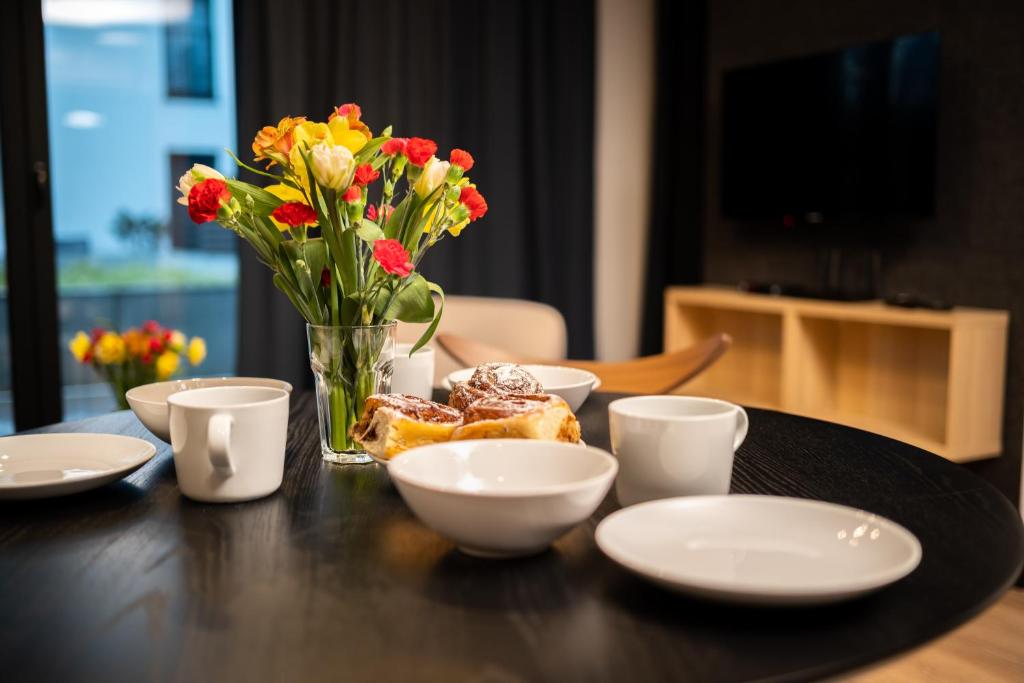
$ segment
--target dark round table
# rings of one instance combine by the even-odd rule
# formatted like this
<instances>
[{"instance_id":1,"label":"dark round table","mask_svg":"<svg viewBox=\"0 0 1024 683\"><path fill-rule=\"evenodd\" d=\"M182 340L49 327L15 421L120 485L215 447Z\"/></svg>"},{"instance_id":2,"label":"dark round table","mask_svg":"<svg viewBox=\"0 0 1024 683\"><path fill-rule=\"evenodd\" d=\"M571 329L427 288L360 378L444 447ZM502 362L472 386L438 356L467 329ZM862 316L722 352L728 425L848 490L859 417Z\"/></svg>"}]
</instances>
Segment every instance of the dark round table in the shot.
<instances>
[{"instance_id":1,"label":"dark round table","mask_svg":"<svg viewBox=\"0 0 1024 683\"><path fill-rule=\"evenodd\" d=\"M807 497L856 506L890 517L915 533L923 545L923 561L909 577L878 593L843 605L797 609L733 607L683 598L647 584L605 559L593 542L594 525L617 507L612 494L596 514L541 555L520 560L488 561L468 557L414 519L380 466L335 467L321 462L312 396L293 396L285 479L280 492L256 502L222 505L193 503L179 495L169 448L149 435L126 411L42 431L119 432L145 438L159 446L158 456L124 481L71 497L0 504L0 661L5 681L164 680L590 681L816 679L884 660L953 629L996 600L1019 574L1024 553L1021 520L1009 502L988 484L960 467L904 443L836 425L762 410L750 410L751 430L736 459L733 491ZM587 442L607 448L607 395L594 395L579 412Z\"/></svg>"}]
</instances>

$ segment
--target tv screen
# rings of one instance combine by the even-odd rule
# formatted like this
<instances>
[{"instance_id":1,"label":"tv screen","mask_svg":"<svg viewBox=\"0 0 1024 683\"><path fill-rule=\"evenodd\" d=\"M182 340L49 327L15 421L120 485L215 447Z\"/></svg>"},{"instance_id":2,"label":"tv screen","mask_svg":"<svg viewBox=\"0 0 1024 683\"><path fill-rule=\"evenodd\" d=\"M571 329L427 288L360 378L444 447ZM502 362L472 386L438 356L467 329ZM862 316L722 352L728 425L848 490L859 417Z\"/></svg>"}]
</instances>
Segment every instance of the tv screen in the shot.
<instances>
[{"instance_id":1,"label":"tv screen","mask_svg":"<svg viewBox=\"0 0 1024 683\"><path fill-rule=\"evenodd\" d=\"M725 217L742 221L779 224L784 226L846 224L867 219L927 217L934 214L936 113L939 52L939 34L929 33L904 36L832 52L732 70L724 75L722 109L721 208Z\"/></svg>"}]
</instances>

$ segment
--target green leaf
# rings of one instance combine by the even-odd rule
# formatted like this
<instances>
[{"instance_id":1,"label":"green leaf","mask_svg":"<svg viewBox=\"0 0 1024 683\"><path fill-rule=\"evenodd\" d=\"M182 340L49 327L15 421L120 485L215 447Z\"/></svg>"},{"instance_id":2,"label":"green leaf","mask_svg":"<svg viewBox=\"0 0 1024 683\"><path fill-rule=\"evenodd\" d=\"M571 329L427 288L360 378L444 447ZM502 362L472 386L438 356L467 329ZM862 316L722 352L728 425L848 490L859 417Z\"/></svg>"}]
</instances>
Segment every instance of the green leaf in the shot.
<instances>
[{"instance_id":1,"label":"green leaf","mask_svg":"<svg viewBox=\"0 0 1024 683\"><path fill-rule=\"evenodd\" d=\"M273 277L273 282L276 287L285 294L303 318L309 322L315 324L322 324L323 322L317 312L310 311L297 292L281 273L276 273Z\"/></svg>"},{"instance_id":2,"label":"green leaf","mask_svg":"<svg viewBox=\"0 0 1024 683\"><path fill-rule=\"evenodd\" d=\"M385 320L399 320L404 322L421 323L432 322L435 314L435 307L427 281L419 273L415 273L401 283L399 290L382 316Z\"/></svg>"},{"instance_id":3,"label":"green leaf","mask_svg":"<svg viewBox=\"0 0 1024 683\"><path fill-rule=\"evenodd\" d=\"M282 178L279 176L253 167L246 164L237 157L232 150L225 148L225 150L238 166L255 174L267 177L273 179L277 182L281 182Z\"/></svg>"},{"instance_id":4,"label":"green leaf","mask_svg":"<svg viewBox=\"0 0 1024 683\"><path fill-rule=\"evenodd\" d=\"M439 285L430 282L426 282L428 289L432 292L438 295L440 300L438 305L432 322L417 341L410 351L410 356L429 342L436 331L443 313L445 297L443 290Z\"/></svg>"},{"instance_id":5,"label":"green leaf","mask_svg":"<svg viewBox=\"0 0 1024 683\"><path fill-rule=\"evenodd\" d=\"M378 224L367 219L362 219L356 229L357 236L364 241L371 244L378 239L384 239L385 236Z\"/></svg>"},{"instance_id":6,"label":"green leaf","mask_svg":"<svg viewBox=\"0 0 1024 683\"><path fill-rule=\"evenodd\" d=\"M393 239L397 239L401 233L402 228L410 209L410 205L415 201L416 195L410 192L395 208L391 216L387 221L383 229L386 238Z\"/></svg>"},{"instance_id":7,"label":"green leaf","mask_svg":"<svg viewBox=\"0 0 1024 683\"><path fill-rule=\"evenodd\" d=\"M366 163L379 149L383 143L390 139L390 135L382 135L368 141L359 151L355 156L357 164Z\"/></svg>"},{"instance_id":8,"label":"green leaf","mask_svg":"<svg viewBox=\"0 0 1024 683\"><path fill-rule=\"evenodd\" d=\"M232 195L244 205L246 195L253 199L253 212L259 216L268 216L279 206L284 203L281 199L263 189L242 181L234 179L226 179L225 181Z\"/></svg>"}]
</instances>

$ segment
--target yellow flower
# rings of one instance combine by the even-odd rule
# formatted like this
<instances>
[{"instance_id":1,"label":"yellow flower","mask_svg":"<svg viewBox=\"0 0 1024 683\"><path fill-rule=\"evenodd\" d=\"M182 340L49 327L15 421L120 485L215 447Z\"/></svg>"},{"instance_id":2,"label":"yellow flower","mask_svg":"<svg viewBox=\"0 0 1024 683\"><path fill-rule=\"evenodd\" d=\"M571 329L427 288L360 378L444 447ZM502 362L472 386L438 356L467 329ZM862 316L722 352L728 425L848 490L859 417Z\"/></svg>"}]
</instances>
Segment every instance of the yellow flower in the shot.
<instances>
[{"instance_id":1,"label":"yellow flower","mask_svg":"<svg viewBox=\"0 0 1024 683\"><path fill-rule=\"evenodd\" d=\"M78 362L84 362L85 358L92 346L91 338L80 330L69 343L69 349Z\"/></svg>"},{"instance_id":2,"label":"yellow flower","mask_svg":"<svg viewBox=\"0 0 1024 683\"><path fill-rule=\"evenodd\" d=\"M299 190L291 186L283 184L274 184L263 189L285 202L299 202L308 205L305 195ZM270 215L271 222L282 232L289 230L289 225L279 222Z\"/></svg>"},{"instance_id":3,"label":"yellow flower","mask_svg":"<svg viewBox=\"0 0 1024 683\"><path fill-rule=\"evenodd\" d=\"M124 339L118 334L111 332L105 332L96 343L94 351L95 358L99 363L107 365L121 363L126 359L127 351Z\"/></svg>"},{"instance_id":4,"label":"yellow flower","mask_svg":"<svg viewBox=\"0 0 1024 683\"><path fill-rule=\"evenodd\" d=\"M425 164L421 173L414 185L414 190L421 199L424 199L437 189L440 185L444 183L450 166L449 162L437 160L436 156L432 156Z\"/></svg>"},{"instance_id":5,"label":"yellow flower","mask_svg":"<svg viewBox=\"0 0 1024 683\"><path fill-rule=\"evenodd\" d=\"M185 335L180 330L173 330L168 345L174 351L179 353L183 351L186 341Z\"/></svg>"},{"instance_id":6,"label":"yellow flower","mask_svg":"<svg viewBox=\"0 0 1024 683\"><path fill-rule=\"evenodd\" d=\"M259 131L255 137L252 146L256 161L263 159L270 159L268 167L276 163L282 163L291 150L294 142L293 136L295 128L306 121L305 117L286 117L280 120L277 126L266 126Z\"/></svg>"},{"instance_id":7,"label":"yellow flower","mask_svg":"<svg viewBox=\"0 0 1024 683\"><path fill-rule=\"evenodd\" d=\"M180 358L178 354L172 351L164 351L156 360L156 369L157 379L162 380L166 379L173 375L178 369L180 362Z\"/></svg>"},{"instance_id":8,"label":"yellow flower","mask_svg":"<svg viewBox=\"0 0 1024 683\"><path fill-rule=\"evenodd\" d=\"M187 352L189 363L194 366L201 364L207 355L207 351L206 344L203 338L194 336L189 344Z\"/></svg>"},{"instance_id":9,"label":"yellow flower","mask_svg":"<svg viewBox=\"0 0 1024 683\"><path fill-rule=\"evenodd\" d=\"M333 144L343 146L347 148L354 154L364 147L369 138L361 131L351 129L349 121L343 117L333 117L327 125L331 134Z\"/></svg>"}]
</instances>

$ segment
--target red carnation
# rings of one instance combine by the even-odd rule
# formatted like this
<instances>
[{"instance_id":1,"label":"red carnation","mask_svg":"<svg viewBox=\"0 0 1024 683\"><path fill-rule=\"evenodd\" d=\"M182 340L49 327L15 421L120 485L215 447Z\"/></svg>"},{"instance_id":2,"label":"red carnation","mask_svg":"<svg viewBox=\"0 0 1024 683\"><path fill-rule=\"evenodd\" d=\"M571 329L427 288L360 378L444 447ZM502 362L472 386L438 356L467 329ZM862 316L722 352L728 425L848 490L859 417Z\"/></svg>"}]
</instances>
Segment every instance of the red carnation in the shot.
<instances>
[{"instance_id":1,"label":"red carnation","mask_svg":"<svg viewBox=\"0 0 1024 683\"><path fill-rule=\"evenodd\" d=\"M371 204L367 207L366 216L368 220L376 222L381 215L376 205ZM389 219L394 210L394 207L390 205L384 205L383 216L385 222Z\"/></svg>"},{"instance_id":2,"label":"red carnation","mask_svg":"<svg viewBox=\"0 0 1024 683\"><path fill-rule=\"evenodd\" d=\"M315 211L307 205L301 202L287 202L275 208L271 215L277 221L292 227L304 225L314 225L317 221L317 216Z\"/></svg>"},{"instance_id":3,"label":"red carnation","mask_svg":"<svg viewBox=\"0 0 1024 683\"><path fill-rule=\"evenodd\" d=\"M409 276L414 267L409 253L397 239L379 239L373 243L373 256L385 272L403 277Z\"/></svg>"},{"instance_id":4,"label":"red carnation","mask_svg":"<svg viewBox=\"0 0 1024 683\"><path fill-rule=\"evenodd\" d=\"M371 204L367 207L366 214L366 218L371 221L377 221L378 213L376 205Z\"/></svg>"},{"instance_id":5,"label":"red carnation","mask_svg":"<svg viewBox=\"0 0 1024 683\"><path fill-rule=\"evenodd\" d=\"M488 205L483 195L476 190L476 188L470 186L466 186L461 189L459 200L470 211L470 220L474 221L485 215L488 209Z\"/></svg>"},{"instance_id":6,"label":"red carnation","mask_svg":"<svg viewBox=\"0 0 1024 683\"><path fill-rule=\"evenodd\" d=\"M149 351L155 353L161 352L163 344L161 340L157 338L151 338L149 344Z\"/></svg>"},{"instance_id":7,"label":"red carnation","mask_svg":"<svg viewBox=\"0 0 1024 683\"><path fill-rule=\"evenodd\" d=\"M404 138L391 138L383 143L380 149L382 153L388 156L394 156L398 154L405 154L408 139Z\"/></svg>"},{"instance_id":8,"label":"red carnation","mask_svg":"<svg viewBox=\"0 0 1024 683\"><path fill-rule=\"evenodd\" d=\"M149 335L157 335L160 329L159 323L154 320L146 320L142 326L144 332Z\"/></svg>"},{"instance_id":9,"label":"red carnation","mask_svg":"<svg viewBox=\"0 0 1024 683\"><path fill-rule=\"evenodd\" d=\"M352 203L358 202L362 198L361 188L354 184L347 189L343 195L343 199L345 202Z\"/></svg>"},{"instance_id":10,"label":"red carnation","mask_svg":"<svg viewBox=\"0 0 1024 683\"><path fill-rule=\"evenodd\" d=\"M471 154L462 149L453 149L450 154L450 163L461 167L465 171L470 171L474 164L474 160Z\"/></svg>"},{"instance_id":11,"label":"red carnation","mask_svg":"<svg viewBox=\"0 0 1024 683\"><path fill-rule=\"evenodd\" d=\"M354 176L354 184L365 187L380 177L380 173L374 170L369 163L360 165L356 168Z\"/></svg>"},{"instance_id":12,"label":"red carnation","mask_svg":"<svg viewBox=\"0 0 1024 683\"><path fill-rule=\"evenodd\" d=\"M190 218L197 224L206 223L215 220L222 203L230 200L231 195L225 182L215 178L209 178L195 184L191 189L188 196L188 210Z\"/></svg>"},{"instance_id":13,"label":"red carnation","mask_svg":"<svg viewBox=\"0 0 1024 683\"><path fill-rule=\"evenodd\" d=\"M331 287L331 277L330 270L325 267L322 269L320 281L322 287L327 288Z\"/></svg>"},{"instance_id":14,"label":"red carnation","mask_svg":"<svg viewBox=\"0 0 1024 683\"><path fill-rule=\"evenodd\" d=\"M405 153L410 163L416 166L421 167L437 152L437 145L434 141L427 139L414 137L409 139L406 145Z\"/></svg>"}]
</instances>

